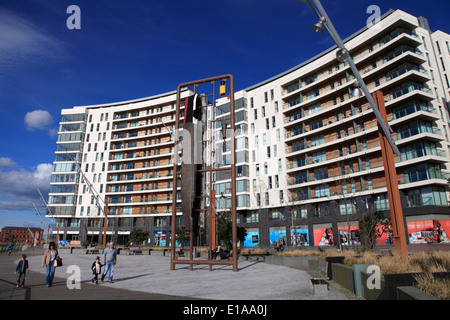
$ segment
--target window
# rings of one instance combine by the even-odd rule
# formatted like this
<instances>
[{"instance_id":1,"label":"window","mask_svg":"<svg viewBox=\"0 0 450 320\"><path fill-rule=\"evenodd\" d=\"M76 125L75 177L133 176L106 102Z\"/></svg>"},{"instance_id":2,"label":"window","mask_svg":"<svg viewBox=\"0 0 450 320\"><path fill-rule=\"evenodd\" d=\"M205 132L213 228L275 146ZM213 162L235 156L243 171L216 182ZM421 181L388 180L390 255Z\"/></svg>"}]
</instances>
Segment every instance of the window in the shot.
<instances>
[{"instance_id":1,"label":"window","mask_svg":"<svg viewBox=\"0 0 450 320\"><path fill-rule=\"evenodd\" d=\"M315 104L309 107L308 108L308 113L309 115L320 112L321 110L321 104L319 103L317 104Z\"/></svg>"},{"instance_id":2,"label":"window","mask_svg":"<svg viewBox=\"0 0 450 320\"><path fill-rule=\"evenodd\" d=\"M325 167L321 168L319 168L314 170L314 179L316 180L320 180L327 179L328 177L328 169Z\"/></svg>"},{"instance_id":3,"label":"window","mask_svg":"<svg viewBox=\"0 0 450 320\"><path fill-rule=\"evenodd\" d=\"M320 95L320 93L319 89L316 89L312 90L308 92L307 93L307 100L313 99L314 98Z\"/></svg>"},{"instance_id":4,"label":"window","mask_svg":"<svg viewBox=\"0 0 450 320\"><path fill-rule=\"evenodd\" d=\"M322 127L323 126L323 122L322 119L321 119L314 121L310 122L310 131L315 130Z\"/></svg>"},{"instance_id":5,"label":"window","mask_svg":"<svg viewBox=\"0 0 450 320\"><path fill-rule=\"evenodd\" d=\"M324 135L319 135L311 137L311 147L316 146L323 144L324 144Z\"/></svg>"},{"instance_id":6,"label":"window","mask_svg":"<svg viewBox=\"0 0 450 320\"><path fill-rule=\"evenodd\" d=\"M330 196L329 187L327 184L326 185L322 185L318 186L315 187L315 196L318 197L326 197Z\"/></svg>"},{"instance_id":7,"label":"window","mask_svg":"<svg viewBox=\"0 0 450 320\"><path fill-rule=\"evenodd\" d=\"M312 154L312 159L313 163L318 163L324 161L326 161L326 152L324 151L320 151L322 152L317 152Z\"/></svg>"}]
</instances>

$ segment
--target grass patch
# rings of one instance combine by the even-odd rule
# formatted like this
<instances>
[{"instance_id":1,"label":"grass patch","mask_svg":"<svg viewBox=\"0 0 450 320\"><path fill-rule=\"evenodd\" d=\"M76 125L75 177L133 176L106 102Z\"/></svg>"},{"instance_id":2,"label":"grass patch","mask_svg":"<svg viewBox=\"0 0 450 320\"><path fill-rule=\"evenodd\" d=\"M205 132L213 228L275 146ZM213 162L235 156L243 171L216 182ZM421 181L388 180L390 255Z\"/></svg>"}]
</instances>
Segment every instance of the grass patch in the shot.
<instances>
[{"instance_id":1,"label":"grass patch","mask_svg":"<svg viewBox=\"0 0 450 320\"><path fill-rule=\"evenodd\" d=\"M414 277L416 281L414 286L427 293L434 296L439 299L444 300L450 300L450 279L436 279L431 273L438 272L449 272L450 260L450 252L446 251L437 251L432 253L420 252L416 252L410 253L406 259L402 259L397 253L382 254L374 252L367 252L360 254L352 251L350 252L342 252L341 256L345 255L344 264L351 266L355 264L366 264L377 265L380 269L382 274L407 273L423 273Z\"/></svg>"},{"instance_id":2,"label":"grass patch","mask_svg":"<svg viewBox=\"0 0 450 320\"><path fill-rule=\"evenodd\" d=\"M249 255L256 254L254 255L268 254L268 253L265 249L259 248L251 249L249 248L245 248L240 250L240 254L245 255Z\"/></svg>"},{"instance_id":3,"label":"grass patch","mask_svg":"<svg viewBox=\"0 0 450 320\"><path fill-rule=\"evenodd\" d=\"M394 253L382 254L374 252L367 252L360 254L353 251L342 252L345 257L344 264L348 265L359 264L373 264L379 266L383 274L402 273L412 273L435 272L448 272L450 263L450 252L442 251L438 251L433 253L419 252L410 253L406 259L402 259L398 254Z\"/></svg>"},{"instance_id":4,"label":"grass patch","mask_svg":"<svg viewBox=\"0 0 450 320\"><path fill-rule=\"evenodd\" d=\"M319 251L313 250L286 250L282 252L278 252L273 254L274 256L283 257L296 257L315 256L320 256L321 253Z\"/></svg>"},{"instance_id":5,"label":"grass patch","mask_svg":"<svg viewBox=\"0 0 450 320\"><path fill-rule=\"evenodd\" d=\"M435 297L440 300L450 300L450 279L438 279L434 277L431 273L427 273L423 275L418 275L414 277L417 282L415 285L417 288Z\"/></svg>"}]
</instances>

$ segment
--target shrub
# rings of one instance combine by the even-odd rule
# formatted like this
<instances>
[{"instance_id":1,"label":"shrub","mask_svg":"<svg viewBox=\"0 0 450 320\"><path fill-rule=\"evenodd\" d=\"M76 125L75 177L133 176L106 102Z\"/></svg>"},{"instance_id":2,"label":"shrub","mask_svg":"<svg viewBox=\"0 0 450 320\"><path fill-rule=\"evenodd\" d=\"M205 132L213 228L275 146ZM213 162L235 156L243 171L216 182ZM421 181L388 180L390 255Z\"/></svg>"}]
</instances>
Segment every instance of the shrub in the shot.
<instances>
[{"instance_id":1,"label":"shrub","mask_svg":"<svg viewBox=\"0 0 450 320\"><path fill-rule=\"evenodd\" d=\"M425 273L427 274L414 276L417 282L416 287L425 292L441 300L450 300L450 279L437 279L430 273Z\"/></svg>"},{"instance_id":2,"label":"shrub","mask_svg":"<svg viewBox=\"0 0 450 320\"><path fill-rule=\"evenodd\" d=\"M296 257L315 256L320 256L320 252L319 251L311 250L285 250L287 251L279 252L275 253L274 256L285 257Z\"/></svg>"}]
</instances>

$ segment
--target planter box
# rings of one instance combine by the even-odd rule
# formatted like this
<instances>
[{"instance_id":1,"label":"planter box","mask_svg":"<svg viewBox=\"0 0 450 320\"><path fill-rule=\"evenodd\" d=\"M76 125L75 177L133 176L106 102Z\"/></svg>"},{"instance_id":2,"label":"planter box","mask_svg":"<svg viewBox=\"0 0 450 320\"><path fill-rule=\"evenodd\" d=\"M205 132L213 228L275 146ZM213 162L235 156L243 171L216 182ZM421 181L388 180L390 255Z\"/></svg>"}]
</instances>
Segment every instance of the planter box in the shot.
<instances>
[{"instance_id":1,"label":"planter box","mask_svg":"<svg viewBox=\"0 0 450 320\"><path fill-rule=\"evenodd\" d=\"M367 280L371 275L361 271L361 277L363 292L363 297L368 300L405 300L412 299L421 300L423 297L426 301L430 299L429 295L416 288L418 290L408 289L403 289L407 287L412 287L415 281L414 276L421 273L392 274L384 275L380 280L380 289L371 289L367 288ZM450 278L450 272L441 272L439 273L433 273L434 276L440 278ZM400 294L398 288L402 288ZM419 292L424 293L419 295Z\"/></svg>"},{"instance_id":2,"label":"planter box","mask_svg":"<svg viewBox=\"0 0 450 320\"><path fill-rule=\"evenodd\" d=\"M402 287L397 287L398 299L399 300L440 300L435 297L426 293L419 289L415 287L409 286L406 286Z\"/></svg>"},{"instance_id":3,"label":"planter box","mask_svg":"<svg viewBox=\"0 0 450 320\"><path fill-rule=\"evenodd\" d=\"M338 263L334 263L331 265L333 277L333 281L334 281L340 285L353 292L355 292L354 279L354 274L353 267Z\"/></svg>"},{"instance_id":4,"label":"planter box","mask_svg":"<svg viewBox=\"0 0 450 320\"><path fill-rule=\"evenodd\" d=\"M370 265L368 264L354 264L353 266L354 286L354 292L356 296L362 296L363 294L363 286L365 287L366 286L366 282L363 283L361 274L362 272L366 273L367 269Z\"/></svg>"},{"instance_id":5,"label":"planter box","mask_svg":"<svg viewBox=\"0 0 450 320\"><path fill-rule=\"evenodd\" d=\"M309 261L315 260L317 261L319 257L320 256L316 256L294 257L281 257L270 255L266 256L265 257L265 262L267 263L289 267L301 267L299 266L308 267L309 265Z\"/></svg>"},{"instance_id":6,"label":"planter box","mask_svg":"<svg viewBox=\"0 0 450 320\"><path fill-rule=\"evenodd\" d=\"M153 249L149 254L157 256L164 256L169 255L170 257L170 249L157 250Z\"/></svg>"},{"instance_id":7,"label":"planter box","mask_svg":"<svg viewBox=\"0 0 450 320\"><path fill-rule=\"evenodd\" d=\"M345 257L341 256L343 257L326 257L325 260L328 264L328 273L327 275L330 280L334 279L333 278L332 269L332 264L337 263L342 264L344 261Z\"/></svg>"},{"instance_id":8,"label":"planter box","mask_svg":"<svg viewBox=\"0 0 450 320\"><path fill-rule=\"evenodd\" d=\"M398 298L397 288L405 286L412 286L415 282L414 276L416 276L425 273L405 273L401 274L388 274L383 276L385 281L387 292L387 299L392 300L397 300ZM441 278L446 278L446 279L450 278L450 272L440 272L436 273L432 273L434 277Z\"/></svg>"},{"instance_id":9,"label":"planter box","mask_svg":"<svg viewBox=\"0 0 450 320\"><path fill-rule=\"evenodd\" d=\"M373 288L375 289L369 289L367 286L367 282L369 278L373 274L368 274L364 272L361 272L362 294L363 297L368 300L386 300L388 299L386 286L383 278L380 279L380 285L379 289Z\"/></svg>"}]
</instances>

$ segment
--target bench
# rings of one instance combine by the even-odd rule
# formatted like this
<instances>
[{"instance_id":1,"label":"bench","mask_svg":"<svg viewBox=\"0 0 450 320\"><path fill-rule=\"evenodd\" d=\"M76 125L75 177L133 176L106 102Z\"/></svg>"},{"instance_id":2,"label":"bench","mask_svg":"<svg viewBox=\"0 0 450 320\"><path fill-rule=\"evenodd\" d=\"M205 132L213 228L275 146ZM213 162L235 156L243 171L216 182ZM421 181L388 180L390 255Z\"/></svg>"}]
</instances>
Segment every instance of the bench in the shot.
<instances>
[{"instance_id":1,"label":"bench","mask_svg":"<svg viewBox=\"0 0 450 320\"><path fill-rule=\"evenodd\" d=\"M128 253L129 255L133 254L134 255L141 255L143 254L142 250L129 250Z\"/></svg>"},{"instance_id":2,"label":"bench","mask_svg":"<svg viewBox=\"0 0 450 320\"><path fill-rule=\"evenodd\" d=\"M269 254L265 253L266 254L241 254L242 257L243 255L246 259L246 261L248 261L250 257L251 259L249 260L265 261L265 257ZM253 259L254 256L257 259ZM262 258L261 260L259 259Z\"/></svg>"},{"instance_id":3,"label":"bench","mask_svg":"<svg viewBox=\"0 0 450 320\"><path fill-rule=\"evenodd\" d=\"M328 262L324 261L326 260L319 259L318 262L318 271L308 271L308 272L313 280L329 280L328 275Z\"/></svg>"},{"instance_id":4,"label":"bench","mask_svg":"<svg viewBox=\"0 0 450 320\"><path fill-rule=\"evenodd\" d=\"M100 254L100 251L97 249L87 249L86 252L86 254Z\"/></svg>"},{"instance_id":5,"label":"bench","mask_svg":"<svg viewBox=\"0 0 450 320\"><path fill-rule=\"evenodd\" d=\"M185 251L183 250L178 250L180 251L176 251L176 255L179 257L184 257L185 255Z\"/></svg>"}]
</instances>

